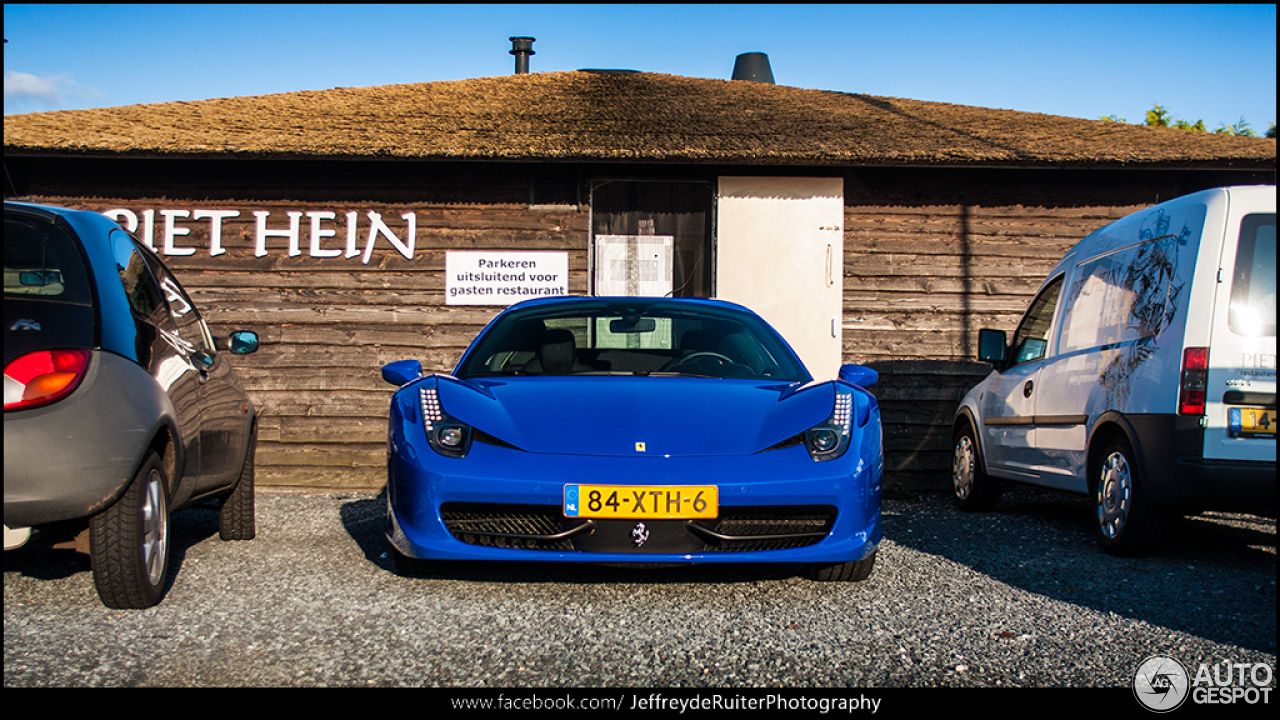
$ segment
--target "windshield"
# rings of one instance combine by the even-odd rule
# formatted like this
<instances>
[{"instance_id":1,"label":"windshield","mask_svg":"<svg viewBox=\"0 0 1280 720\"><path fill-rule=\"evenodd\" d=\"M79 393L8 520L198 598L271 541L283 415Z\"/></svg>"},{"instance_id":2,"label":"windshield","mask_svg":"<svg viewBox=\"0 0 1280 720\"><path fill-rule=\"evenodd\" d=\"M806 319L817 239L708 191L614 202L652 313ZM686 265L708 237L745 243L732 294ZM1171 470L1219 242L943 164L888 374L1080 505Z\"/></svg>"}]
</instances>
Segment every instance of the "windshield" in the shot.
<instances>
[{"instance_id":1,"label":"windshield","mask_svg":"<svg viewBox=\"0 0 1280 720\"><path fill-rule=\"evenodd\" d=\"M763 379L797 382L809 381L809 376L775 332L755 316L735 310L666 300L644 301L606 301L601 300L542 305L506 312L475 342L458 368L457 375L463 378L503 374L530 375L613 374L638 375L682 375L724 378Z\"/></svg>"}]
</instances>

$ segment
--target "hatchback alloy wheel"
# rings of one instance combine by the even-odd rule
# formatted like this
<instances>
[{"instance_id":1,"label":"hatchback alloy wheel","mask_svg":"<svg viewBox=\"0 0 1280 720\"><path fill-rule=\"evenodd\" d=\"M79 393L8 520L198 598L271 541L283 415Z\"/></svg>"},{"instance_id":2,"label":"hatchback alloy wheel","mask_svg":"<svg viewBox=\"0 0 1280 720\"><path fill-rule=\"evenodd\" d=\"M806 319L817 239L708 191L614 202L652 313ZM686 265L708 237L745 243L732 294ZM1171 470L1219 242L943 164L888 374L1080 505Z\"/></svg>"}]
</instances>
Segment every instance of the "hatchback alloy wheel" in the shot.
<instances>
[{"instance_id":1,"label":"hatchback alloy wheel","mask_svg":"<svg viewBox=\"0 0 1280 720\"><path fill-rule=\"evenodd\" d=\"M141 511L142 533L142 545L141 550L149 584L154 585L162 583L167 572L168 542L168 515L164 484L158 469L152 469L147 478L143 505Z\"/></svg>"}]
</instances>

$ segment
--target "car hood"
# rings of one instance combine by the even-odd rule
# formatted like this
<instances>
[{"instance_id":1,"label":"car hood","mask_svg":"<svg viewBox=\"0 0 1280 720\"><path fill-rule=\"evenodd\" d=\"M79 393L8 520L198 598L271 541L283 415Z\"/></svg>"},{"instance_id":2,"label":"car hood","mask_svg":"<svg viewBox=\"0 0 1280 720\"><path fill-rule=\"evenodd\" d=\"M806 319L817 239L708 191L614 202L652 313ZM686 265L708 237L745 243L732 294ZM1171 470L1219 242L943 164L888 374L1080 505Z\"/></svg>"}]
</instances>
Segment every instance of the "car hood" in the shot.
<instances>
[{"instance_id":1,"label":"car hood","mask_svg":"<svg viewBox=\"0 0 1280 720\"><path fill-rule=\"evenodd\" d=\"M466 381L439 375L440 400L445 412L479 430L528 452L575 455L676 457L742 455L755 453L785 440L825 420L832 412L835 391L831 382L804 384L680 377L585 376L563 377L515 377Z\"/></svg>"}]
</instances>

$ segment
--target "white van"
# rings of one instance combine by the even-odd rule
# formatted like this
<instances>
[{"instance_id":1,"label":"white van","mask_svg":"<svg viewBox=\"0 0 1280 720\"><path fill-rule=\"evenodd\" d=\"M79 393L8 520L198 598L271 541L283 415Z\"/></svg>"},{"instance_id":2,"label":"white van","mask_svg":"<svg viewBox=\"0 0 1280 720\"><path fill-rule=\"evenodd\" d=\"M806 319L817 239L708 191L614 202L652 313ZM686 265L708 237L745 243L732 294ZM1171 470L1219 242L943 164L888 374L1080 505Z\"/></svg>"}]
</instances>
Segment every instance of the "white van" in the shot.
<instances>
[{"instance_id":1,"label":"white van","mask_svg":"<svg viewBox=\"0 0 1280 720\"><path fill-rule=\"evenodd\" d=\"M1211 189L1175 199L1117 220L1084 238L1059 263L1043 283L1008 345L1003 331L980 330L979 358L992 364L995 370L964 397L954 419L953 484L957 503L963 510L988 510L997 501L1002 483L1019 482L1093 497L1097 534L1105 551L1119 555L1142 555L1157 549L1167 516L1219 509L1274 517L1276 497L1276 188L1272 185Z\"/></svg>"}]
</instances>

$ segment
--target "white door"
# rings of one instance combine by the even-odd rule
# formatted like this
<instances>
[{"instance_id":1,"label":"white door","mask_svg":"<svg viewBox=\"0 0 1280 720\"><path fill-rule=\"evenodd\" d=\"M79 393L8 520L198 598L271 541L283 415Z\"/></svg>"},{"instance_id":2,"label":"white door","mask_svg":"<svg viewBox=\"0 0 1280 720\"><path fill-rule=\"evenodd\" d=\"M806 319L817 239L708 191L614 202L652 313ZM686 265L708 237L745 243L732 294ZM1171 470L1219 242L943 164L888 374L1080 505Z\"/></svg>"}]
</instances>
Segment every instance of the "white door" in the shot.
<instances>
[{"instance_id":1,"label":"white door","mask_svg":"<svg viewBox=\"0 0 1280 720\"><path fill-rule=\"evenodd\" d=\"M716 200L716 242L715 297L753 309L782 334L817 380L835 379L842 360L843 179L837 178L756 177L720 177Z\"/></svg>"},{"instance_id":2,"label":"white door","mask_svg":"<svg viewBox=\"0 0 1280 720\"><path fill-rule=\"evenodd\" d=\"M1206 393L1206 426L1204 456L1210 459L1276 461L1276 231L1273 188L1258 188L1252 195L1270 193L1269 202L1244 202L1251 195L1233 190L1213 312Z\"/></svg>"},{"instance_id":3,"label":"white door","mask_svg":"<svg viewBox=\"0 0 1280 720\"><path fill-rule=\"evenodd\" d=\"M1038 446L1036 420L1040 396L1055 393L1055 387L1042 387L1041 378L1049 350L1063 277L1059 275L1046 285L1032 302L1015 332L1006 361L1011 365L988 379L982 405L984 434L983 445L989 471L1007 477L1012 476L1033 481L1039 477L1039 468L1046 464L1043 451Z\"/></svg>"}]
</instances>

